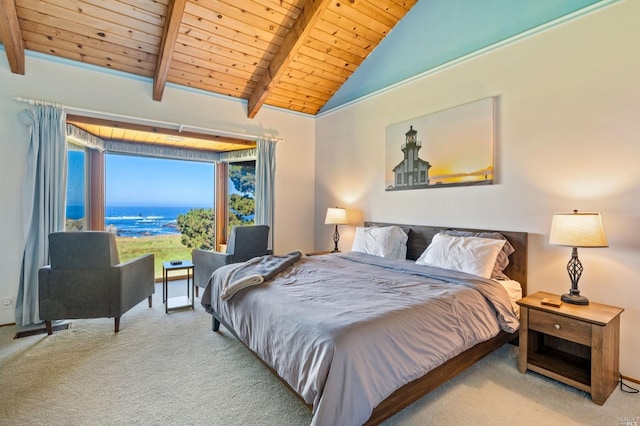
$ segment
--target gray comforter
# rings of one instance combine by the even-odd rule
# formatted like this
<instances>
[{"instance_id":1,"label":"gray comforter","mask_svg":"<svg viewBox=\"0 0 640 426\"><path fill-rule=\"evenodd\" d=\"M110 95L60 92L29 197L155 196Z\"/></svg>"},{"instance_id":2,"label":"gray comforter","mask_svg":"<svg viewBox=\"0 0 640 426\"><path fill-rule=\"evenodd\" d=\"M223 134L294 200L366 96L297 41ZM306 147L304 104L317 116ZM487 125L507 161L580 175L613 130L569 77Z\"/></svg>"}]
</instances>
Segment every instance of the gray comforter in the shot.
<instances>
[{"instance_id":1,"label":"gray comforter","mask_svg":"<svg viewBox=\"0 0 640 426\"><path fill-rule=\"evenodd\" d=\"M385 259L359 253L343 254L303 258L268 282L239 291L233 298L226 301L220 300L220 290L226 275L235 265L225 266L214 273L202 297L203 306L218 313L223 320L232 327L240 339L292 386L313 409L312 425L361 425L369 418L374 407L402 385L420 377L449 359L480 342L494 337L502 329L510 333L518 328L518 319L513 312L506 291L496 282L462 273Z\"/></svg>"}]
</instances>

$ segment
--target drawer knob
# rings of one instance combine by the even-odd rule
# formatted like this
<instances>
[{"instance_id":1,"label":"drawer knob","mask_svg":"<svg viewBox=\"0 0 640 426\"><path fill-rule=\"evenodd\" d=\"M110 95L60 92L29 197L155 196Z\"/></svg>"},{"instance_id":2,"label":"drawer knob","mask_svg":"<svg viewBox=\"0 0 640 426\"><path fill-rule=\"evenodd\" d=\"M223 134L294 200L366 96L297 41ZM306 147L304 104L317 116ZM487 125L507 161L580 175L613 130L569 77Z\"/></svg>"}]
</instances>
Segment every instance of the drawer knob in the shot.
<instances>
[{"instance_id":1,"label":"drawer knob","mask_svg":"<svg viewBox=\"0 0 640 426\"><path fill-rule=\"evenodd\" d=\"M559 324L555 323L557 324L554 324L554 328L557 330L559 330L561 328Z\"/></svg>"}]
</instances>

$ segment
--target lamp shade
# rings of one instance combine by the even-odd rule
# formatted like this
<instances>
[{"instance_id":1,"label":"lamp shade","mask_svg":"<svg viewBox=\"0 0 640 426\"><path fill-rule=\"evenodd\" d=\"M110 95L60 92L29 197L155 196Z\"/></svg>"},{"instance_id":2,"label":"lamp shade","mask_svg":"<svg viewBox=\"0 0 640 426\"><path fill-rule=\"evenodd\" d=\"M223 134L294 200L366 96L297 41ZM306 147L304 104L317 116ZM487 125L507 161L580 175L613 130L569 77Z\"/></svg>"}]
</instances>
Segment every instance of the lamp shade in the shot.
<instances>
[{"instance_id":1,"label":"lamp shade","mask_svg":"<svg viewBox=\"0 0 640 426\"><path fill-rule=\"evenodd\" d=\"M588 213L575 211L568 213L554 213L552 220L549 243L551 244L572 247L608 247L608 244L603 227L600 213Z\"/></svg>"},{"instance_id":2,"label":"lamp shade","mask_svg":"<svg viewBox=\"0 0 640 426\"><path fill-rule=\"evenodd\" d=\"M328 208L325 219L325 224L333 224L337 225L342 224L347 224L347 213L345 209L335 207L337 208Z\"/></svg>"}]
</instances>

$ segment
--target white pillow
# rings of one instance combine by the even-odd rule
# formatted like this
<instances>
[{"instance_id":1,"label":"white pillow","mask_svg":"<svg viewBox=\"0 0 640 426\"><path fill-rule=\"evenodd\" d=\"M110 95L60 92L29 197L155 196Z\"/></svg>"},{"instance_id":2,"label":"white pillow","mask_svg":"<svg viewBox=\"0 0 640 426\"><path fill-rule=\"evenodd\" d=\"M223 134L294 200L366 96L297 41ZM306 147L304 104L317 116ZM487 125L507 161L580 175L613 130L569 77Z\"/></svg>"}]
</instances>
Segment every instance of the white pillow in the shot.
<instances>
[{"instance_id":1,"label":"white pillow","mask_svg":"<svg viewBox=\"0 0 640 426\"><path fill-rule=\"evenodd\" d=\"M447 235L443 233L438 233L433 238L431 243L415 263L420 264L459 271L479 276L486 278L490 278L498 255L506 241L493 239L474 237L459 237Z\"/></svg>"},{"instance_id":2,"label":"white pillow","mask_svg":"<svg viewBox=\"0 0 640 426\"><path fill-rule=\"evenodd\" d=\"M390 226L386 227L357 227L352 248L352 251L365 253L391 259L405 260L407 249L406 244L408 237L406 233L398 226Z\"/></svg>"},{"instance_id":3,"label":"white pillow","mask_svg":"<svg viewBox=\"0 0 640 426\"><path fill-rule=\"evenodd\" d=\"M522 292L522 288L519 282L514 280L500 280L494 279L494 281L500 283L507 292L514 312L519 318L520 314L520 307L516 302L523 297Z\"/></svg>"}]
</instances>

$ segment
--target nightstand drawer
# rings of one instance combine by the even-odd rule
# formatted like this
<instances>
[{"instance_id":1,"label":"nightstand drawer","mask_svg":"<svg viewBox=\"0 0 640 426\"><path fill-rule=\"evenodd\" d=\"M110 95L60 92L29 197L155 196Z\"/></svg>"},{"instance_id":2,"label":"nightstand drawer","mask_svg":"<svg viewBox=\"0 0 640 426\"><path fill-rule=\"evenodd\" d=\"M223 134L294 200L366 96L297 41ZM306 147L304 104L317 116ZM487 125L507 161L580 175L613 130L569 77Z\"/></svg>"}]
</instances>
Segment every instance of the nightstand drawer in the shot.
<instances>
[{"instance_id":1,"label":"nightstand drawer","mask_svg":"<svg viewBox=\"0 0 640 426\"><path fill-rule=\"evenodd\" d=\"M531 309L529 312L529 329L535 330L546 334L587 346L591 346L591 324L589 323L555 314Z\"/></svg>"}]
</instances>

